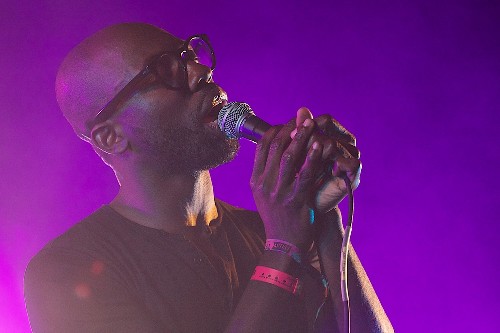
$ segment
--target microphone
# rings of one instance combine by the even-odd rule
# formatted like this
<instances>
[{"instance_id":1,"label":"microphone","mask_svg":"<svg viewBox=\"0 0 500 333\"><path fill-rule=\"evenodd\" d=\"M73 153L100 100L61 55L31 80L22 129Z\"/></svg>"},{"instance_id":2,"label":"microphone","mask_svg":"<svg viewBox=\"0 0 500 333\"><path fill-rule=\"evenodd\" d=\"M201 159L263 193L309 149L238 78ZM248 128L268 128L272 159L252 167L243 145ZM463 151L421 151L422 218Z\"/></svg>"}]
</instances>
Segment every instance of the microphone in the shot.
<instances>
[{"instance_id":1,"label":"microphone","mask_svg":"<svg viewBox=\"0 0 500 333\"><path fill-rule=\"evenodd\" d=\"M228 138L237 139L243 137L255 143L263 136L265 132L271 128L271 125L258 117L255 114L251 108L247 103L237 102L230 102L221 109L218 115L217 122L220 129Z\"/></svg>"}]
</instances>

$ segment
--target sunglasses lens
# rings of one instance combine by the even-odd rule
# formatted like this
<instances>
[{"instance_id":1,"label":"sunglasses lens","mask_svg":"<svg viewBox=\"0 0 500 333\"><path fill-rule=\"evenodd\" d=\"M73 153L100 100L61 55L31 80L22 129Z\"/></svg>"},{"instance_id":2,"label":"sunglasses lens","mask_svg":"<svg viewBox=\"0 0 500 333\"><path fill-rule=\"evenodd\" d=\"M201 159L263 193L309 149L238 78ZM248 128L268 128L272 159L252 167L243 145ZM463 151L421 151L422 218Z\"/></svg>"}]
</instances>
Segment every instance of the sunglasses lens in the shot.
<instances>
[{"instance_id":1,"label":"sunglasses lens","mask_svg":"<svg viewBox=\"0 0 500 333\"><path fill-rule=\"evenodd\" d=\"M159 58L156 64L156 72L159 78L169 87L175 89L181 89L185 88L186 82L186 65L190 60L201 64L213 70L215 67L215 59L213 51L209 44L200 36L195 36L190 38L186 48L180 52L180 58L176 57L173 53L166 53Z\"/></svg>"},{"instance_id":2,"label":"sunglasses lens","mask_svg":"<svg viewBox=\"0 0 500 333\"><path fill-rule=\"evenodd\" d=\"M213 53L212 49L207 42L200 37L195 37L190 40L189 46L189 50L193 51L195 58L197 62L214 70L214 64Z\"/></svg>"}]
</instances>

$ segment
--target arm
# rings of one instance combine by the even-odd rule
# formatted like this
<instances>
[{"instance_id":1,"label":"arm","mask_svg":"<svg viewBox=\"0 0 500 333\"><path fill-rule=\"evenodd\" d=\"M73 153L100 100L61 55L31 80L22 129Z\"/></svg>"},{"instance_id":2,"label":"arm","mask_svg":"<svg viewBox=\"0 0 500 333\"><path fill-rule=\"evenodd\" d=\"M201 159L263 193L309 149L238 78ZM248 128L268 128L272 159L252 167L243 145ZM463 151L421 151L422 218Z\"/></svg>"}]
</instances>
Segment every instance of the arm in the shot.
<instances>
[{"instance_id":1,"label":"arm","mask_svg":"<svg viewBox=\"0 0 500 333\"><path fill-rule=\"evenodd\" d=\"M395 332L377 296L373 287L352 246L349 248L348 271L348 280L351 320L351 332ZM342 241L343 231L340 213L337 207L328 213L319 215L317 223L322 227L317 245L325 274L329 282L330 292L332 298L333 308L340 332L343 321L343 305L340 290L340 254Z\"/></svg>"},{"instance_id":2,"label":"arm","mask_svg":"<svg viewBox=\"0 0 500 333\"><path fill-rule=\"evenodd\" d=\"M256 204L263 221L267 238L280 239L296 245L304 252L310 247L313 237L313 228L310 222L310 210L309 199L313 190L314 182L317 177L322 153L322 144L314 145L307 151L307 143L312 133L312 122L300 127L293 140L289 137L295 126L295 120L282 127L275 127L268 131L258 144L251 184ZM307 332L307 322L313 319L308 317L302 299L269 283L251 280L244 293L226 330L228 332ZM265 251L258 265L269 267L300 278L304 278L297 264L289 257L278 252Z\"/></svg>"},{"instance_id":3,"label":"arm","mask_svg":"<svg viewBox=\"0 0 500 333\"><path fill-rule=\"evenodd\" d=\"M354 190L358 186L361 172L360 153L356 146L356 140L354 136L329 115L323 115L314 120L323 135L314 139L322 141L325 147L323 157L333 164L332 176L316 190L314 201L317 214L317 247L324 271L329 282L332 306L329 310L333 312L336 319L333 323L338 325L338 330L342 332L344 317L343 319L344 308L341 295L340 280L340 257L343 234L343 229L340 212L337 205L346 195L347 191L344 181L339 177L341 173L345 173L348 177ZM351 321L351 332L394 332L393 328L380 303L364 269L353 248L349 246L348 275ZM312 115L307 109L303 108L298 111L297 118L297 126L306 119L312 119Z\"/></svg>"}]
</instances>

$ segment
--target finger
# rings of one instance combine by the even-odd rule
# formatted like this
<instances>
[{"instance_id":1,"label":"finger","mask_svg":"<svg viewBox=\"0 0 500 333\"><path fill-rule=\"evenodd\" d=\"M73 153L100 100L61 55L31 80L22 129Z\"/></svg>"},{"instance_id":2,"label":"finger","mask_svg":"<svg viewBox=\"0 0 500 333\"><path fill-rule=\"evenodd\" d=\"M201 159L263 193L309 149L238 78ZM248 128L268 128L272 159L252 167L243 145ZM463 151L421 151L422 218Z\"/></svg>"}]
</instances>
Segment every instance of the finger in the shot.
<instances>
[{"instance_id":1,"label":"finger","mask_svg":"<svg viewBox=\"0 0 500 333\"><path fill-rule=\"evenodd\" d=\"M291 119L288 123L284 125L270 143L267 158L266 166L264 172L265 178L265 182L264 186L269 188L273 188L277 182L279 174L279 169L283 153L289 145L291 140L290 135L291 131L295 128L295 119Z\"/></svg>"},{"instance_id":2,"label":"finger","mask_svg":"<svg viewBox=\"0 0 500 333\"><path fill-rule=\"evenodd\" d=\"M333 118L329 115L319 115L315 120L316 123L318 127L324 134L329 135L333 135L335 131L334 125L332 119Z\"/></svg>"},{"instance_id":3,"label":"finger","mask_svg":"<svg viewBox=\"0 0 500 333\"><path fill-rule=\"evenodd\" d=\"M339 157L354 158L360 159L360 153L359 149L351 144L339 139L336 140L328 138L326 140L324 137L322 142L324 146L323 153L323 159L329 159L334 160Z\"/></svg>"},{"instance_id":4,"label":"finger","mask_svg":"<svg viewBox=\"0 0 500 333\"><path fill-rule=\"evenodd\" d=\"M329 145L325 142L323 143L324 145L323 157L335 155L334 153L342 153L346 151L352 156L356 158L360 158L360 152L356 145L356 140L354 136L337 121L329 115L322 115L314 119L318 127L323 133L325 135L330 138L338 141L343 147L339 147L338 144L333 145Z\"/></svg>"},{"instance_id":5,"label":"finger","mask_svg":"<svg viewBox=\"0 0 500 333\"><path fill-rule=\"evenodd\" d=\"M347 155L349 155L357 159L361 158L360 157L360 150L354 145L350 143L339 139L338 141L344 151L343 157L347 157ZM348 154L345 153L347 152Z\"/></svg>"},{"instance_id":6,"label":"finger","mask_svg":"<svg viewBox=\"0 0 500 333\"><path fill-rule=\"evenodd\" d=\"M339 157L334 163L332 170L332 176L338 177L344 173L345 173L351 182L351 186L353 190L359 185L360 181L360 176L362 168L362 165L359 159L351 158Z\"/></svg>"},{"instance_id":7,"label":"finger","mask_svg":"<svg viewBox=\"0 0 500 333\"><path fill-rule=\"evenodd\" d=\"M314 119L319 129L325 134L330 137L342 140L351 144L355 146L356 144L356 140L353 134L351 133L343 126L336 120L329 115L325 114L327 115L322 115Z\"/></svg>"},{"instance_id":8,"label":"finger","mask_svg":"<svg viewBox=\"0 0 500 333\"><path fill-rule=\"evenodd\" d=\"M311 191L314 187L315 181L318 175L321 163L322 147L321 143L315 142L311 147L308 152L306 159L303 165L298 174L294 191L295 195L294 199L298 202L302 202L309 196Z\"/></svg>"},{"instance_id":9,"label":"finger","mask_svg":"<svg viewBox=\"0 0 500 333\"><path fill-rule=\"evenodd\" d=\"M309 109L305 107L301 107L297 112L296 122L296 126L297 128L301 125L302 125L305 120L308 119L313 119L313 116Z\"/></svg>"},{"instance_id":10,"label":"finger","mask_svg":"<svg viewBox=\"0 0 500 333\"><path fill-rule=\"evenodd\" d=\"M323 153L322 158L334 160L339 156L352 157L359 158L360 154L359 149L351 144L341 139L338 139L326 136L325 134L319 133L315 130L313 134L310 137L307 147L309 148L315 141L322 143L323 147Z\"/></svg>"},{"instance_id":11,"label":"finger","mask_svg":"<svg viewBox=\"0 0 500 333\"><path fill-rule=\"evenodd\" d=\"M297 112L296 123L296 129L293 130L291 134L291 138L293 139L297 131L297 130L303 123L306 119L313 119L313 116L309 109L305 107L301 107Z\"/></svg>"},{"instance_id":12,"label":"finger","mask_svg":"<svg viewBox=\"0 0 500 333\"><path fill-rule=\"evenodd\" d=\"M267 163L267 159L270 145L275 136L277 135L280 130L282 126L275 126L268 130L257 144L252 173L251 180L251 184L255 184L258 180L264 171Z\"/></svg>"},{"instance_id":13,"label":"finger","mask_svg":"<svg viewBox=\"0 0 500 333\"><path fill-rule=\"evenodd\" d=\"M280 165L280 169L279 182L281 186L290 184L303 163L305 156L307 153L307 144L314 129L314 123L309 117L298 127L297 133L287 149L283 152Z\"/></svg>"}]
</instances>

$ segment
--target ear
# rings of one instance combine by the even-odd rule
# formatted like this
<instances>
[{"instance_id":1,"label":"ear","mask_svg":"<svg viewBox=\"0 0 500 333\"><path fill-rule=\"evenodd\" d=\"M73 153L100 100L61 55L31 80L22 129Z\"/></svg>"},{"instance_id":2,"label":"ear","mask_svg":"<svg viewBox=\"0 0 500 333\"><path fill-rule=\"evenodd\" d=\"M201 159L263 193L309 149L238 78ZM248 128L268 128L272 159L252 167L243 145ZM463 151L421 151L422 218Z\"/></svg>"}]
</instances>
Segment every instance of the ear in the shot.
<instances>
[{"instance_id":1,"label":"ear","mask_svg":"<svg viewBox=\"0 0 500 333\"><path fill-rule=\"evenodd\" d=\"M104 152L108 154L118 154L122 153L128 149L129 142L125 135L124 135L122 127L118 124L114 123L110 121L106 121L95 125L92 129L90 137L93 145Z\"/></svg>"}]
</instances>

